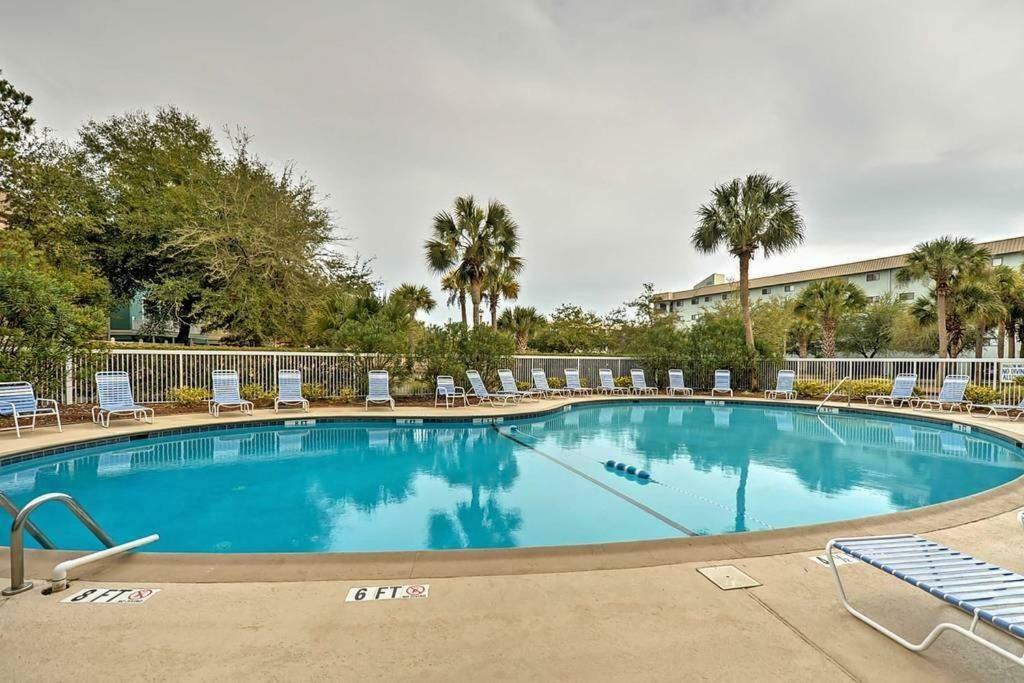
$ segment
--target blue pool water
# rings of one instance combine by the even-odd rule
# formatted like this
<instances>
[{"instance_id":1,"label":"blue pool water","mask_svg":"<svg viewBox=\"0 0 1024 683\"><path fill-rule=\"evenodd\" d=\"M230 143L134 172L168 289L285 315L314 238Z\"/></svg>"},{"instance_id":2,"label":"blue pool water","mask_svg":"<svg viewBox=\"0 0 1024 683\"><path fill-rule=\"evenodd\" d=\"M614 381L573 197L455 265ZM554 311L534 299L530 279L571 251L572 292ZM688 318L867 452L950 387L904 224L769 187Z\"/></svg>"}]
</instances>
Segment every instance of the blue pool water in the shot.
<instances>
[{"instance_id":1,"label":"blue pool water","mask_svg":"<svg viewBox=\"0 0 1024 683\"><path fill-rule=\"evenodd\" d=\"M0 468L0 488L19 505L44 492L65 491L77 498L118 541L158 532L162 539L146 550L210 552L322 552L514 547L628 541L786 527L893 512L954 499L1001 485L1024 473L1020 449L1003 440L929 423L847 415L821 415L795 408L626 402L575 407L567 412L498 426L329 423L235 429L141 440ZM61 547L94 548L98 545L60 506L45 506L32 517ZM602 465L609 458L649 470L654 481L645 483ZM8 544L7 523L0 532L0 544Z\"/></svg>"}]
</instances>

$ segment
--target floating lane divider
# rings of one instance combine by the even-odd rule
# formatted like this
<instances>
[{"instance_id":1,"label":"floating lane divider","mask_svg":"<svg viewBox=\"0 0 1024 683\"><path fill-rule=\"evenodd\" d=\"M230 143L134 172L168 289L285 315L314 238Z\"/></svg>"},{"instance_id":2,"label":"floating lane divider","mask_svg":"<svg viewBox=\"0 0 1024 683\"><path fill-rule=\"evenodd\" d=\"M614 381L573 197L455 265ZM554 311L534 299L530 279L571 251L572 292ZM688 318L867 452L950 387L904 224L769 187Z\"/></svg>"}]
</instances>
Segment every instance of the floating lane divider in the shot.
<instances>
[{"instance_id":1,"label":"floating lane divider","mask_svg":"<svg viewBox=\"0 0 1024 683\"><path fill-rule=\"evenodd\" d=\"M564 461L548 454L529 443L525 437L536 440L533 436L522 432L515 426L505 429L499 428L497 424L491 427L500 435L532 451L554 463L585 479L595 485L635 506L664 523L689 536L696 536L700 534L669 518L637 500L613 488Z\"/></svg>"},{"instance_id":2,"label":"floating lane divider","mask_svg":"<svg viewBox=\"0 0 1024 683\"><path fill-rule=\"evenodd\" d=\"M637 467L613 460L610 459L605 462L605 467L611 470L623 471L628 474L644 480L649 480L651 477L650 473L645 470L639 469Z\"/></svg>"}]
</instances>

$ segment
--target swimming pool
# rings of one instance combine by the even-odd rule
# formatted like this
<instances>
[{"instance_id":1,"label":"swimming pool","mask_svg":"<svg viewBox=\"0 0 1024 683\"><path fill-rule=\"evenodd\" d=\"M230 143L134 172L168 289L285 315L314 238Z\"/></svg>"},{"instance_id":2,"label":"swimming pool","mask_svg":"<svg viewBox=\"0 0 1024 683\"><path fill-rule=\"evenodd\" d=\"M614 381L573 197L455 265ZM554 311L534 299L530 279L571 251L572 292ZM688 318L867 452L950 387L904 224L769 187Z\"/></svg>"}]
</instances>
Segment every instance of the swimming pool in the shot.
<instances>
[{"instance_id":1,"label":"swimming pool","mask_svg":"<svg viewBox=\"0 0 1024 683\"><path fill-rule=\"evenodd\" d=\"M84 449L0 468L0 488L19 505L42 493L62 490L77 498L118 541L159 532L161 540L146 551L237 553L278 552L335 552L548 546L656 539L789 527L893 512L956 499L1006 483L1024 474L1020 447L987 434L958 431L945 424L852 413L825 415L794 407L664 401L581 404L555 414L494 424L302 421L154 437ZM45 505L32 518L60 547L88 549L99 545L62 507ZM640 467L653 475L649 482L604 466L609 459ZM8 527L4 523L0 543L8 544Z\"/></svg>"}]
</instances>

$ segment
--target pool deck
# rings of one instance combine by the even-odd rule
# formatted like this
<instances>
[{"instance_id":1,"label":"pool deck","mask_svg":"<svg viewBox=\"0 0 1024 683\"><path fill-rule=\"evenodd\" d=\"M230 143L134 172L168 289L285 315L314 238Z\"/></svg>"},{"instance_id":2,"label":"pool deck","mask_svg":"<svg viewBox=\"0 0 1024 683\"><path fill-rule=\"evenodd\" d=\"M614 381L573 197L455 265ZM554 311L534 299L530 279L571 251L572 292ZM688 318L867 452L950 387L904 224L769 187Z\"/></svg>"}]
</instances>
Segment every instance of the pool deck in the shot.
<instances>
[{"instance_id":1,"label":"pool deck","mask_svg":"<svg viewBox=\"0 0 1024 683\"><path fill-rule=\"evenodd\" d=\"M798 529L657 542L538 550L373 554L355 563L340 556L250 556L224 564L222 556L162 557L146 553L80 569L70 591L47 597L38 589L0 601L0 680L108 679L407 680L545 679L594 680L1024 680L1024 670L964 639L946 634L924 655L911 654L848 615L838 602L830 570L811 561L829 536L912 531L1019 572L1024 572L1024 534L1013 512L1024 504L1024 482L1019 481L964 500L904 513ZM939 619L968 624L967 616L875 569L859 564L840 567L855 605L918 639ZM91 424L40 430L19 440L0 432L0 457L20 450L143 430L128 419L105 431ZM83 587L159 587L163 591L142 605L66 605L58 601ZM410 580L431 585L429 599L345 604L349 587ZM372 414L400 417L473 417L537 411L537 403L508 408L370 410ZM733 564L763 585L723 592L695 569L716 564ZM1024 423L955 414L950 418L1024 440ZM30 577L41 579L63 553L36 551L28 563ZM209 423L205 414L158 417L157 429ZM312 416L366 416L361 407L314 409ZM9 577L7 549L0 549L0 576ZM274 418L273 411L257 411L253 419ZM539 407L556 409L566 402L550 400ZM233 414L218 421L239 423L246 419Z\"/></svg>"}]
</instances>

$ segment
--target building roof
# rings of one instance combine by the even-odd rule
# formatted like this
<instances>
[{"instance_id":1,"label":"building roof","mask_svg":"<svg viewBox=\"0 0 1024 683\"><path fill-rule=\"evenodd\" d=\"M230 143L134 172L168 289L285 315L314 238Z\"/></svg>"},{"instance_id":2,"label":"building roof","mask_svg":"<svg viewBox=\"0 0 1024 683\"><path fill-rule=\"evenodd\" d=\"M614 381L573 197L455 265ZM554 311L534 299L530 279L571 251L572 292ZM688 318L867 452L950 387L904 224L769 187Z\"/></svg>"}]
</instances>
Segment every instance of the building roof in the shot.
<instances>
[{"instance_id":1,"label":"building roof","mask_svg":"<svg viewBox=\"0 0 1024 683\"><path fill-rule=\"evenodd\" d=\"M898 268L905 265L908 254L897 255L842 264L749 279L749 285L751 289L819 280ZM739 285L737 281L677 291L658 293L658 298L666 300L676 300L723 293L738 290ZM1024 251L1024 236L979 243L994 256Z\"/></svg>"}]
</instances>

